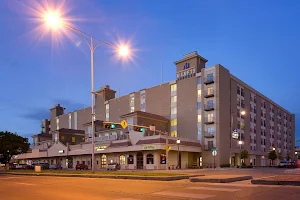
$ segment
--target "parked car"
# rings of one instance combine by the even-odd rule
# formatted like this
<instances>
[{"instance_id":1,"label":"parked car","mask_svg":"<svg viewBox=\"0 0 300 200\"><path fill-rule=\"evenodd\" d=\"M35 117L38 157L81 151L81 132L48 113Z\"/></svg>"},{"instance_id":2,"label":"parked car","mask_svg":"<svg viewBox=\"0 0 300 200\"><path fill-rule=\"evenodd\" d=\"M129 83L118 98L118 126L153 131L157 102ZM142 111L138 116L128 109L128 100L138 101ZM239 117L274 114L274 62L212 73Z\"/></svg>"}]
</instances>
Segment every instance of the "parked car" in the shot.
<instances>
[{"instance_id":1,"label":"parked car","mask_svg":"<svg viewBox=\"0 0 300 200\"><path fill-rule=\"evenodd\" d=\"M84 164L77 164L76 166L76 170L80 169L81 170L88 170L88 166Z\"/></svg>"},{"instance_id":2,"label":"parked car","mask_svg":"<svg viewBox=\"0 0 300 200\"><path fill-rule=\"evenodd\" d=\"M47 169L51 168L50 167L49 163L38 163L40 164L36 164L36 166L42 166L40 167L44 170Z\"/></svg>"},{"instance_id":3,"label":"parked car","mask_svg":"<svg viewBox=\"0 0 300 200\"><path fill-rule=\"evenodd\" d=\"M278 164L278 168L286 168L288 166L289 162L285 161L283 161Z\"/></svg>"},{"instance_id":4,"label":"parked car","mask_svg":"<svg viewBox=\"0 0 300 200\"><path fill-rule=\"evenodd\" d=\"M118 163L109 163L107 166L107 170L120 170L120 164Z\"/></svg>"},{"instance_id":5,"label":"parked car","mask_svg":"<svg viewBox=\"0 0 300 200\"><path fill-rule=\"evenodd\" d=\"M17 164L16 166L15 164L15 169L25 169L26 164Z\"/></svg>"},{"instance_id":6,"label":"parked car","mask_svg":"<svg viewBox=\"0 0 300 200\"><path fill-rule=\"evenodd\" d=\"M50 164L50 169L55 169L55 170L59 169L63 169L62 168L61 164L52 164L51 166Z\"/></svg>"},{"instance_id":7,"label":"parked car","mask_svg":"<svg viewBox=\"0 0 300 200\"><path fill-rule=\"evenodd\" d=\"M25 165L24 169L34 169L34 165L33 164L31 165Z\"/></svg>"},{"instance_id":8,"label":"parked car","mask_svg":"<svg viewBox=\"0 0 300 200\"><path fill-rule=\"evenodd\" d=\"M287 167L290 168L297 168L298 167L296 162L294 161L290 162L289 161Z\"/></svg>"}]
</instances>

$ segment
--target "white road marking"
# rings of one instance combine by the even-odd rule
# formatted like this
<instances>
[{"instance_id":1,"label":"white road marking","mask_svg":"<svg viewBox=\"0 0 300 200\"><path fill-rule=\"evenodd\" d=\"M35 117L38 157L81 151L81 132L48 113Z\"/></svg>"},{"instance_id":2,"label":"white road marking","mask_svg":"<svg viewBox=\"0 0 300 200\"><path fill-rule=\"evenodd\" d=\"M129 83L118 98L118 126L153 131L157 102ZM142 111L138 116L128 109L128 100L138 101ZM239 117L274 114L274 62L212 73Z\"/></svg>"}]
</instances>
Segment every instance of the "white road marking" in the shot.
<instances>
[{"instance_id":1,"label":"white road marking","mask_svg":"<svg viewBox=\"0 0 300 200\"><path fill-rule=\"evenodd\" d=\"M238 187L258 187L261 185L247 184L241 184L227 183L207 183L205 185L221 186L225 186Z\"/></svg>"},{"instance_id":2,"label":"white road marking","mask_svg":"<svg viewBox=\"0 0 300 200\"><path fill-rule=\"evenodd\" d=\"M19 182L12 182L14 183L24 185L31 186L35 186L36 184L25 183Z\"/></svg>"},{"instance_id":3,"label":"white road marking","mask_svg":"<svg viewBox=\"0 0 300 200\"><path fill-rule=\"evenodd\" d=\"M208 187L188 187L187 189L204 190L219 191L234 192L241 190L242 189L237 189L223 188Z\"/></svg>"},{"instance_id":4,"label":"white road marking","mask_svg":"<svg viewBox=\"0 0 300 200\"><path fill-rule=\"evenodd\" d=\"M275 175L271 176L261 177L258 179L268 178L275 177Z\"/></svg>"},{"instance_id":5,"label":"white road marking","mask_svg":"<svg viewBox=\"0 0 300 200\"><path fill-rule=\"evenodd\" d=\"M166 191L161 191L163 192L157 192L152 194L157 195L165 196L182 197L187 198L202 199L207 199L205 198L215 197L216 195L201 194L187 193L170 192Z\"/></svg>"},{"instance_id":6,"label":"white road marking","mask_svg":"<svg viewBox=\"0 0 300 200\"><path fill-rule=\"evenodd\" d=\"M115 199L118 200L137 200L139 199L131 198L123 198L119 199Z\"/></svg>"}]
</instances>

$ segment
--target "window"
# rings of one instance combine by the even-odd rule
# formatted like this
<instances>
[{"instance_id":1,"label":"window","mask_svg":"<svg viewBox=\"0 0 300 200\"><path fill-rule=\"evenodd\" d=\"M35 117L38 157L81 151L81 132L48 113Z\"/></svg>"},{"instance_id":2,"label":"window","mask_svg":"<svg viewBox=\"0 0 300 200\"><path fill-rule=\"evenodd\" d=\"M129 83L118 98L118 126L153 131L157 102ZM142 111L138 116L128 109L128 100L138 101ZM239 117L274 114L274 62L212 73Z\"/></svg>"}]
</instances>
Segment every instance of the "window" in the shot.
<instances>
[{"instance_id":1,"label":"window","mask_svg":"<svg viewBox=\"0 0 300 200\"><path fill-rule=\"evenodd\" d=\"M201 123L201 114L198 114L198 122Z\"/></svg>"},{"instance_id":2,"label":"window","mask_svg":"<svg viewBox=\"0 0 300 200\"><path fill-rule=\"evenodd\" d=\"M176 103L177 101L177 96L172 96L171 99L171 103Z\"/></svg>"},{"instance_id":3,"label":"window","mask_svg":"<svg viewBox=\"0 0 300 200\"><path fill-rule=\"evenodd\" d=\"M72 137L72 143L75 143L75 137Z\"/></svg>"},{"instance_id":4,"label":"window","mask_svg":"<svg viewBox=\"0 0 300 200\"><path fill-rule=\"evenodd\" d=\"M122 165L126 164L126 159L124 155L121 155L120 158L120 164Z\"/></svg>"},{"instance_id":5,"label":"window","mask_svg":"<svg viewBox=\"0 0 300 200\"><path fill-rule=\"evenodd\" d=\"M88 137L92 137L92 127L88 127Z\"/></svg>"},{"instance_id":6,"label":"window","mask_svg":"<svg viewBox=\"0 0 300 200\"><path fill-rule=\"evenodd\" d=\"M214 146L213 141L208 141L208 150L211 150Z\"/></svg>"},{"instance_id":7,"label":"window","mask_svg":"<svg viewBox=\"0 0 300 200\"><path fill-rule=\"evenodd\" d=\"M241 87L237 86L237 94L240 94L240 88Z\"/></svg>"},{"instance_id":8,"label":"window","mask_svg":"<svg viewBox=\"0 0 300 200\"><path fill-rule=\"evenodd\" d=\"M245 97L244 96L244 90L245 89L241 88L241 96Z\"/></svg>"},{"instance_id":9,"label":"window","mask_svg":"<svg viewBox=\"0 0 300 200\"><path fill-rule=\"evenodd\" d=\"M213 81L213 73L209 73L211 74L207 74L207 81Z\"/></svg>"},{"instance_id":10,"label":"window","mask_svg":"<svg viewBox=\"0 0 300 200\"><path fill-rule=\"evenodd\" d=\"M172 107L171 110L171 115L177 114L177 107Z\"/></svg>"},{"instance_id":11,"label":"window","mask_svg":"<svg viewBox=\"0 0 300 200\"><path fill-rule=\"evenodd\" d=\"M109 104L105 104L106 111L107 110L109 109Z\"/></svg>"},{"instance_id":12,"label":"window","mask_svg":"<svg viewBox=\"0 0 300 200\"><path fill-rule=\"evenodd\" d=\"M147 164L154 164L154 159L153 154L147 154Z\"/></svg>"},{"instance_id":13,"label":"window","mask_svg":"<svg viewBox=\"0 0 300 200\"><path fill-rule=\"evenodd\" d=\"M241 101L238 97L237 99L237 106L240 106L241 102Z\"/></svg>"},{"instance_id":14,"label":"window","mask_svg":"<svg viewBox=\"0 0 300 200\"><path fill-rule=\"evenodd\" d=\"M61 136L61 141L64 141L65 137L63 136Z\"/></svg>"},{"instance_id":15,"label":"window","mask_svg":"<svg viewBox=\"0 0 300 200\"><path fill-rule=\"evenodd\" d=\"M177 124L177 119L172 119L171 122L171 126L176 126Z\"/></svg>"},{"instance_id":16,"label":"window","mask_svg":"<svg viewBox=\"0 0 300 200\"><path fill-rule=\"evenodd\" d=\"M172 84L171 87L171 92L174 91L178 90L177 89L177 84Z\"/></svg>"},{"instance_id":17,"label":"window","mask_svg":"<svg viewBox=\"0 0 300 200\"><path fill-rule=\"evenodd\" d=\"M72 123L71 125L72 121L72 116L70 112L69 117L69 129L72 129Z\"/></svg>"},{"instance_id":18,"label":"window","mask_svg":"<svg viewBox=\"0 0 300 200\"><path fill-rule=\"evenodd\" d=\"M213 87L208 87L207 90L207 95L209 95L213 94Z\"/></svg>"},{"instance_id":19,"label":"window","mask_svg":"<svg viewBox=\"0 0 300 200\"><path fill-rule=\"evenodd\" d=\"M197 110L201 110L201 102L197 102Z\"/></svg>"},{"instance_id":20,"label":"window","mask_svg":"<svg viewBox=\"0 0 300 200\"><path fill-rule=\"evenodd\" d=\"M208 134L214 134L215 130L214 127L208 127L207 130Z\"/></svg>"},{"instance_id":21,"label":"window","mask_svg":"<svg viewBox=\"0 0 300 200\"><path fill-rule=\"evenodd\" d=\"M130 112L134 112L134 106L131 106L130 108Z\"/></svg>"},{"instance_id":22,"label":"window","mask_svg":"<svg viewBox=\"0 0 300 200\"><path fill-rule=\"evenodd\" d=\"M198 89L197 93L199 98L200 96L201 98L201 89Z\"/></svg>"},{"instance_id":23,"label":"window","mask_svg":"<svg viewBox=\"0 0 300 200\"><path fill-rule=\"evenodd\" d=\"M134 103L134 97L132 97L134 96L130 97L130 103Z\"/></svg>"},{"instance_id":24,"label":"window","mask_svg":"<svg viewBox=\"0 0 300 200\"><path fill-rule=\"evenodd\" d=\"M177 131L175 130L171 132L171 137L177 137Z\"/></svg>"},{"instance_id":25,"label":"window","mask_svg":"<svg viewBox=\"0 0 300 200\"><path fill-rule=\"evenodd\" d=\"M106 119L109 119L109 113L105 113Z\"/></svg>"},{"instance_id":26,"label":"window","mask_svg":"<svg viewBox=\"0 0 300 200\"><path fill-rule=\"evenodd\" d=\"M201 77L197 77L197 84L201 84Z\"/></svg>"},{"instance_id":27,"label":"window","mask_svg":"<svg viewBox=\"0 0 300 200\"><path fill-rule=\"evenodd\" d=\"M129 155L127 161L128 164L134 164L134 159L133 155Z\"/></svg>"},{"instance_id":28,"label":"window","mask_svg":"<svg viewBox=\"0 0 300 200\"><path fill-rule=\"evenodd\" d=\"M160 164L166 164L166 154L162 154L164 153L160 154Z\"/></svg>"},{"instance_id":29,"label":"window","mask_svg":"<svg viewBox=\"0 0 300 200\"><path fill-rule=\"evenodd\" d=\"M145 110L146 104L144 103L142 104L141 105L141 110Z\"/></svg>"},{"instance_id":30,"label":"window","mask_svg":"<svg viewBox=\"0 0 300 200\"><path fill-rule=\"evenodd\" d=\"M212 122L213 120L213 113L211 113L207 115L207 118L208 122Z\"/></svg>"},{"instance_id":31,"label":"window","mask_svg":"<svg viewBox=\"0 0 300 200\"><path fill-rule=\"evenodd\" d=\"M59 130L59 118L56 118L56 129Z\"/></svg>"},{"instance_id":32,"label":"window","mask_svg":"<svg viewBox=\"0 0 300 200\"><path fill-rule=\"evenodd\" d=\"M244 122L240 122L240 129L243 130L244 130L245 126L244 128Z\"/></svg>"}]
</instances>

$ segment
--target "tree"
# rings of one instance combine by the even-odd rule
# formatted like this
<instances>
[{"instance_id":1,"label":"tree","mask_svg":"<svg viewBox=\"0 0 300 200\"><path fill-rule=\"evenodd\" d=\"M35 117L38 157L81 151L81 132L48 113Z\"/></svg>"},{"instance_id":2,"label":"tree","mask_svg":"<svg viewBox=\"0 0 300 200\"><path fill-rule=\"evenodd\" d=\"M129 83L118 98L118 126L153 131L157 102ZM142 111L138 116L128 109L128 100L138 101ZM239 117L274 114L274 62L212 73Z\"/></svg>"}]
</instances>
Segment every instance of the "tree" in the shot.
<instances>
[{"instance_id":1,"label":"tree","mask_svg":"<svg viewBox=\"0 0 300 200\"><path fill-rule=\"evenodd\" d=\"M269 151L268 155L268 159L272 160L272 165L274 165L274 160L278 159L277 158L277 155L275 150L270 150L272 151Z\"/></svg>"},{"instance_id":2,"label":"tree","mask_svg":"<svg viewBox=\"0 0 300 200\"><path fill-rule=\"evenodd\" d=\"M25 138L14 133L9 132L5 131L6 132L0 131L0 162L3 163L7 163L11 160L12 156L19 154L24 153L28 151L30 145L27 138Z\"/></svg>"},{"instance_id":3,"label":"tree","mask_svg":"<svg viewBox=\"0 0 300 200\"><path fill-rule=\"evenodd\" d=\"M243 161L242 165L243 164L244 166L245 161L244 163L244 159L247 159L248 157L248 151L244 149L242 150L241 150L240 154L241 158Z\"/></svg>"}]
</instances>

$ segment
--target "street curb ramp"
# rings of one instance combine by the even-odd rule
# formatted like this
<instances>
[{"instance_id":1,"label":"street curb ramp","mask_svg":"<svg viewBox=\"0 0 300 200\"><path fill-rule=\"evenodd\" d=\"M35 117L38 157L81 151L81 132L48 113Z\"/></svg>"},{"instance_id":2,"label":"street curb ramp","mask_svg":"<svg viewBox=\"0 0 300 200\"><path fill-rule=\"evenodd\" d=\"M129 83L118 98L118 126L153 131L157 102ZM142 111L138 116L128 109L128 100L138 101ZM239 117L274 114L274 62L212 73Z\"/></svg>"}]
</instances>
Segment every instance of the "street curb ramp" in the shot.
<instances>
[{"instance_id":1,"label":"street curb ramp","mask_svg":"<svg viewBox=\"0 0 300 200\"><path fill-rule=\"evenodd\" d=\"M300 186L300 181L283 181L269 180L257 179L253 179L255 180L251 180L252 185L253 184L268 185L283 185L296 186Z\"/></svg>"},{"instance_id":2,"label":"street curb ramp","mask_svg":"<svg viewBox=\"0 0 300 200\"><path fill-rule=\"evenodd\" d=\"M237 177L221 178L211 178L191 177L189 178L190 182L202 182L219 183L227 183L241 181L245 180L249 180L253 178L252 176L241 176Z\"/></svg>"}]
</instances>

